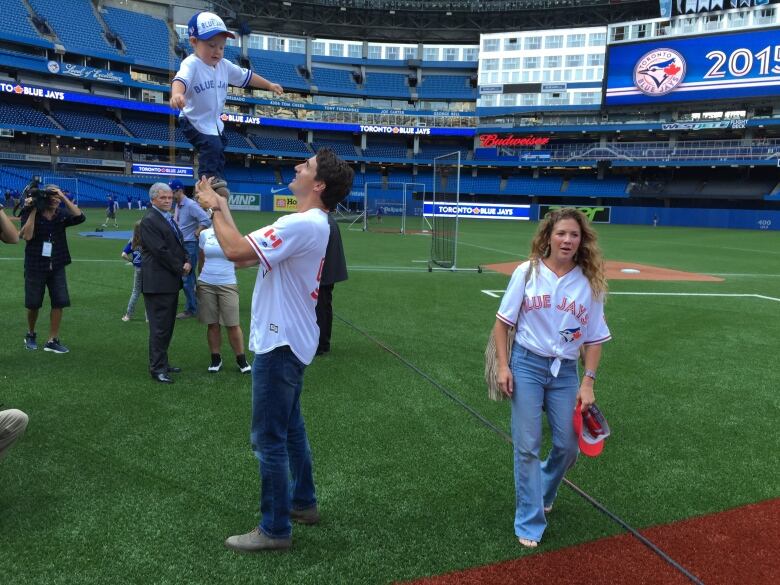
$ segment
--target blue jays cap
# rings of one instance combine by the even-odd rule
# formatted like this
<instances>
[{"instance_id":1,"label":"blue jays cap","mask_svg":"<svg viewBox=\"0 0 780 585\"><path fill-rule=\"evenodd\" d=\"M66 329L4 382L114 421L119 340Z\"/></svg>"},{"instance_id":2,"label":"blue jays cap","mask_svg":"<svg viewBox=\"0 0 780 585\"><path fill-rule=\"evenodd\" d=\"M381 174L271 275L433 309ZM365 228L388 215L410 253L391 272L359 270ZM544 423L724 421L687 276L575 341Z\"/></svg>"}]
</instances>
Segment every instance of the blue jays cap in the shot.
<instances>
[{"instance_id":1,"label":"blue jays cap","mask_svg":"<svg viewBox=\"0 0 780 585\"><path fill-rule=\"evenodd\" d=\"M208 12L198 12L190 20L188 24L189 37L194 37L199 40L207 40L219 34L224 34L231 38L235 38L234 34L227 30L226 26L221 18L215 14Z\"/></svg>"},{"instance_id":2,"label":"blue jays cap","mask_svg":"<svg viewBox=\"0 0 780 585\"><path fill-rule=\"evenodd\" d=\"M184 185L182 181L178 179L174 179L169 182L169 186L173 192L180 189L184 190Z\"/></svg>"},{"instance_id":3,"label":"blue jays cap","mask_svg":"<svg viewBox=\"0 0 780 585\"><path fill-rule=\"evenodd\" d=\"M581 411L581 406L578 401L574 411L573 422L575 434L577 435L579 448L584 455L591 457L596 457L602 452L604 445L604 440L610 436L610 428L604 416L595 404L591 405L583 414Z\"/></svg>"}]
</instances>

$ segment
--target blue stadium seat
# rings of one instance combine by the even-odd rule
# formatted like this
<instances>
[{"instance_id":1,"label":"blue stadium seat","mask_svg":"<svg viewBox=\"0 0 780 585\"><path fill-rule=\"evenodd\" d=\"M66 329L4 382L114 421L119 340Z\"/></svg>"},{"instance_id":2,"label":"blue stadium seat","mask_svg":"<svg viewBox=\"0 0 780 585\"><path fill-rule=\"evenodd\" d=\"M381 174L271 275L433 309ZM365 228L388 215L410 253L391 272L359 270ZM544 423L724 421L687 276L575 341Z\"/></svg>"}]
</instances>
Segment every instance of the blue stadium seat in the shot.
<instances>
[{"instance_id":1,"label":"blue stadium seat","mask_svg":"<svg viewBox=\"0 0 780 585\"><path fill-rule=\"evenodd\" d=\"M106 117L102 114L76 110L68 108L61 108L52 111L52 115L65 129L86 134L97 134L118 136L124 138L128 136L116 122Z\"/></svg>"},{"instance_id":2,"label":"blue stadium seat","mask_svg":"<svg viewBox=\"0 0 780 585\"><path fill-rule=\"evenodd\" d=\"M297 89L309 91L310 87L309 82L298 73L297 66L305 64L305 57L301 55L274 51L268 51L249 48L248 55L252 70L266 79L281 85L286 89Z\"/></svg>"},{"instance_id":3,"label":"blue stadium seat","mask_svg":"<svg viewBox=\"0 0 780 585\"><path fill-rule=\"evenodd\" d=\"M0 124L12 126L27 126L52 129L59 129L43 112L29 105L16 104L0 101Z\"/></svg>"},{"instance_id":4,"label":"blue stadium seat","mask_svg":"<svg viewBox=\"0 0 780 585\"><path fill-rule=\"evenodd\" d=\"M270 137L259 135L250 135L250 139L259 150L265 153L282 152L290 152L301 153L302 155L311 156L311 151L305 142L297 139L287 138Z\"/></svg>"},{"instance_id":5,"label":"blue stadium seat","mask_svg":"<svg viewBox=\"0 0 780 585\"><path fill-rule=\"evenodd\" d=\"M328 148L340 156L353 159L358 156L354 145L350 142L343 142L331 140L325 142L315 142L311 144L314 152L323 147Z\"/></svg>"},{"instance_id":6,"label":"blue stadium seat","mask_svg":"<svg viewBox=\"0 0 780 585\"><path fill-rule=\"evenodd\" d=\"M251 149L254 147L247 138L238 132L225 127L223 134L225 136L227 143L227 147L231 147L243 149Z\"/></svg>"},{"instance_id":7,"label":"blue stadium seat","mask_svg":"<svg viewBox=\"0 0 780 585\"><path fill-rule=\"evenodd\" d=\"M125 113L122 120L123 125L137 138L157 141L170 142L171 138L171 125L162 118L156 119L140 117ZM177 127L173 127L175 142L180 143L187 143L189 142L181 129Z\"/></svg>"},{"instance_id":8,"label":"blue stadium seat","mask_svg":"<svg viewBox=\"0 0 780 585\"><path fill-rule=\"evenodd\" d=\"M457 99L476 100L478 91L470 86L470 77L463 75L424 75L417 87L417 92L420 98L435 99Z\"/></svg>"},{"instance_id":9,"label":"blue stadium seat","mask_svg":"<svg viewBox=\"0 0 780 585\"><path fill-rule=\"evenodd\" d=\"M126 56L162 69L173 70L176 58L172 54L170 48L170 31L165 21L149 15L127 11L119 8L105 7L103 11L103 18L113 32L123 41L126 51Z\"/></svg>"},{"instance_id":10,"label":"blue stadium seat","mask_svg":"<svg viewBox=\"0 0 780 585\"><path fill-rule=\"evenodd\" d=\"M337 69L322 67L312 67L312 73L311 84L317 86L319 91L326 91L342 93L356 93L358 89L349 70Z\"/></svg>"},{"instance_id":11,"label":"blue stadium seat","mask_svg":"<svg viewBox=\"0 0 780 585\"><path fill-rule=\"evenodd\" d=\"M385 73L371 71L367 72L364 80L362 93L367 96L388 97L392 98L409 99L410 95L410 91L407 82L407 74Z\"/></svg>"},{"instance_id":12,"label":"blue stadium seat","mask_svg":"<svg viewBox=\"0 0 780 585\"><path fill-rule=\"evenodd\" d=\"M27 38L31 39L37 43L44 40L33 26L28 12L22 0L4 0L2 9L3 13L0 22L0 38Z\"/></svg>"},{"instance_id":13,"label":"blue stadium seat","mask_svg":"<svg viewBox=\"0 0 780 585\"><path fill-rule=\"evenodd\" d=\"M66 48L71 51L92 55L121 56L116 48L110 45L104 35L104 31L95 14L93 4L88 0L68 0L66 7L61 0L29 0L30 4L38 15L44 18Z\"/></svg>"},{"instance_id":14,"label":"blue stadium seat","mask_svg":"<svg viewBox=\"0 0 780 585\"><path fill-rule=\"evenodd\" d=\"M365 157L377 159L388 159L392 158L401 159L406 159L408 155L408 150L405 145L391 144L373 144L367 146L363 151Z\"/></svg>"}]
</instances>

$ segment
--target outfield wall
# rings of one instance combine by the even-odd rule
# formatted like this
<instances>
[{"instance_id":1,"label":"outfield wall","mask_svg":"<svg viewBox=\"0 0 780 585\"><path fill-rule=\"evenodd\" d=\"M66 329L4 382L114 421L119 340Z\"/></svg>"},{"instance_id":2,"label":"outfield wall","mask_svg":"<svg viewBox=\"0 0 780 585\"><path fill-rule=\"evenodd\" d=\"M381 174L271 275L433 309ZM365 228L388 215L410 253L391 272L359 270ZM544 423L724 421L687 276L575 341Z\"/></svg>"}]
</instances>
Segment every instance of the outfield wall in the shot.
<instances>
[{"instance_id":1,"label":"outfield wall","mask_svg":"<svg viewBox=\"0 0 780 585\"><path fill-rule=\"evenodd\" d=\"M618 224L653 225L654 216L658 217L658 225L662 226L742 229L780 230L780 211L760 210L739 210L696 208L616 207L612 207L611 223Z\"/></svg>"}]
</instances>

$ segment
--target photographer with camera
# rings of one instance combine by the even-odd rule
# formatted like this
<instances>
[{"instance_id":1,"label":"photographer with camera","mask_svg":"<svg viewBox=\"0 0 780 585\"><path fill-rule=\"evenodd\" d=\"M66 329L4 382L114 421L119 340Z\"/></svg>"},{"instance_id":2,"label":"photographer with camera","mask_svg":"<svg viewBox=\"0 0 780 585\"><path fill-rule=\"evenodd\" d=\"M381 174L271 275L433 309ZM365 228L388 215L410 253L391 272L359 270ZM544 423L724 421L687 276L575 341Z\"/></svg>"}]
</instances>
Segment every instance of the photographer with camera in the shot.
<instances>
[{"instance_id":1,"label":"photographer with camera","mask_svg":"<svg viewBox=\"0 0 780 585\"><path fill-rule=\"evenodd\" d=\"M37 350L35 327L47 286L51 303L50 334L43 350L57 353L66 353L70 350L59 342L59 329L64 307L70 306L65 271L65 267L71 263L65 228L83 223L86 219L81 210L67 198L56 185L47 185L42 189L38 178L34 178L22 193L23 207L20 216L22 227L19 235L26 241L25 256L25 305L27 309L28 331L24 340L26 350ZM62 202L65 210L59 208Z\"/></svg>"}]
</instances>

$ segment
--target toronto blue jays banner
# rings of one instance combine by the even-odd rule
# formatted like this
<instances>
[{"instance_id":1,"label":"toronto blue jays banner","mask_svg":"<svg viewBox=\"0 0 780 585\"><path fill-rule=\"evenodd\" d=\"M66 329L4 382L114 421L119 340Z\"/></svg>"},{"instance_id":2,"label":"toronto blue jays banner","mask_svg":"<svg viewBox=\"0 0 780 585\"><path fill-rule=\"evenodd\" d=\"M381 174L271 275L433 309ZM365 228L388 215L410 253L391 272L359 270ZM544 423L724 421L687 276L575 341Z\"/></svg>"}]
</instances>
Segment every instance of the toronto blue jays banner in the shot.
<instances>
[{"instance_id":1,"label":"toronto blue jays banner","mask_svg":"<svg viewBox=\"0 0 780 585\"><path fill-rule=\"evenodd\" d=\"M708 35L678 39L656 39L649 42L610 45L608 56L605 104L609 106L670 102L780 96L780 45L777 28L738 33Z\"/></svg>"},{"instance_id":2,"label":"toronto blue jays banner","mask_svg":"<svg viewBox=\"0 0 780 585\"><path fill-rule=\"evenodd\" d=\"M476 203L460 203L459 205L454 202L435 202L435 215L441 217L467 217L480 219L505 220L530 220L530 205L511 205ZM426 201L423 207L423 216L434 216L434 203Z\"/></svg>"}]
</instances>

